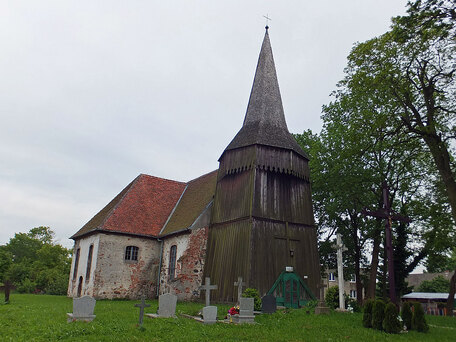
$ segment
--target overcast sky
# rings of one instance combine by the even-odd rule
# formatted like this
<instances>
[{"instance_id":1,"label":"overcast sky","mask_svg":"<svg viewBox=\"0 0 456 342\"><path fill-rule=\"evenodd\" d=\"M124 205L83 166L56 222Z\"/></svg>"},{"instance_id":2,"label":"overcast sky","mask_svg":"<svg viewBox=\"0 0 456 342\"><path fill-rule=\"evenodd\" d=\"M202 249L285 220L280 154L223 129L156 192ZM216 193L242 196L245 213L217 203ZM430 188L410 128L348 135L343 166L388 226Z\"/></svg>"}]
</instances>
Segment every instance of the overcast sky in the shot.
<instances>
[{"instance_id":1,"label":"overcast sky","mask_svg":"<svg viewBox=\"0 0 456 342\"><path fill-rule=\"evenodd\" d=\"M330 102L329 94L342 77L347 55L355 42L366 40L388 31L391 17L405 13L406 0L234 1L122 1L0 0L0 244L7 243L16 232L26 232L35 226L49 226L55 231L57 242L71 248L74 242L68 239L140 173L181 181L190 180L218 168L218 158L242 125L264 32L266 13L270 18L270 36L289 132L299 133L307 129L319 132L321 128L321 106Z\"/></svg>"}]
</instances>

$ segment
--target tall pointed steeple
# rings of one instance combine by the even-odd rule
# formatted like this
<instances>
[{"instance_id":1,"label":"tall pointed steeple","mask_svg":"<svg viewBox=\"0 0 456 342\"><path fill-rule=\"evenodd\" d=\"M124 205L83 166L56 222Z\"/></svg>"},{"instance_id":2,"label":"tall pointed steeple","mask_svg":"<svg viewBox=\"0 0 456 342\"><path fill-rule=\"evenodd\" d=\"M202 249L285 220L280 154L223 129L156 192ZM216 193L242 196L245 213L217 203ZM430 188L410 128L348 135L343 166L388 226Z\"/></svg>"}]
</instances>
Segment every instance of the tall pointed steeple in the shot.
<instances>
[{"instance_id":1,"label":"tall pointed steeple","mask_svg":"<svg viewBox=\"0 0 456 342\"><path fill-rule=\"evenodd\" d=\"M234 301L235 297L233 283L241 275L248 286L258 289L261 295L268 292L286 266L292 266L299 276L307 276L306 285L313 293L317 293L317 286L320 280L320 271L316 232L312 207L309 174L308 159L287 129L268 33L266 29L243 126L219 158L219 167L208 238L204 275L217 284L218 289L213 296L222 301ZM308 290L299 290L294 294L289 294L290 298L299 297ZM299 284L289 284L291 288L301 288Z\"/></svg>"},{"instance_id":2,"label":"tall pointed steeple","mask_svg":"<svg viewBox=\"0 0 456 342\"><path fill-rule=\"evenodd\" d=\"M302 156L307 157L304 153L293 137L289 133L285 119L283 107L276 72L267 26L259 57L253 84L247 109L243 125L241 129L227 147L225 151L257 144L271 146L293 150Z\"/></svg>"}]
</instances>

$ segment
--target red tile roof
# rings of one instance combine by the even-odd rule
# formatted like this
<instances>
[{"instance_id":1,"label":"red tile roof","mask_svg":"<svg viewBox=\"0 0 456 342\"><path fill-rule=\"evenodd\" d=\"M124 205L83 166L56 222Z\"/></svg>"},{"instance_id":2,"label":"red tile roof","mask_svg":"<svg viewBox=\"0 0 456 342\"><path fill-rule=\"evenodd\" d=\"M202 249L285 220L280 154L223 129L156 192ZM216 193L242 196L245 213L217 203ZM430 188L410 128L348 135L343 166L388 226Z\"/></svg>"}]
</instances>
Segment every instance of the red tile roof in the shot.
<instances>
[{"instance_id":1,"label":"red tile roof","mask_svg":"<svg viewBox=\"0 0 456 342\"><path fill-rule=\"evenodd\" d=\"M71 238L77 238L94 231L105 231L152 236L157 236L167 220L186 187L185 183L155 177L141 174L123 190L118 195L75 234Z\"/></svg>"}]
</instances>

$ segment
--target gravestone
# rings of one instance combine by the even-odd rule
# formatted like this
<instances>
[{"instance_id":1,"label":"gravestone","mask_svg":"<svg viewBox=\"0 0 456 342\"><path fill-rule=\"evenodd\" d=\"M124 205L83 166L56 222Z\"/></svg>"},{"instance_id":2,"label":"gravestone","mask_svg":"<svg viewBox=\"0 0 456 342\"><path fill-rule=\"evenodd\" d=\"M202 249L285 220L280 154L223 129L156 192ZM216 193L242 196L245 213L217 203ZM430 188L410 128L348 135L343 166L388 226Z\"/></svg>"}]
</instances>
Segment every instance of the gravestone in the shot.
<instances>
[{"instance_id":1,"label":"gravestone","mask_svg":"<svg viewBox=\"0 0 456 342\"><path fill-rule=\"evenodd\" d=\"M5 299L5 303L9 303L10 292L11 288L11 282L8 280L7 279L4 283L4 291Z\"/></svg>"},{"instance_id":2,"label":"gravestone","mask_svg":"<svg viewBox=\"0 0 456 342\"><path fill-rule=\"evenodd\" d=\"M326 306L324 298L324 288L328 285L324 284L324 283L323 279L322 282L319 286L320 290L320 298L318 304L318 305L315 309L315 314L329 314L330 312L330 311L329 307Z\"/></svg>"},{"instance_id":3,"label":"gravestone","mask_svg":"<svg viewBox=\"0 0 456 342\"><path fill-rule=\"evenodd\" d=\"M237 286L238 288L237 304L238 303L240 303L240 299L242 296L243 288L246 284L247 283L243 282L243 279L240 275L237 282L234 282L234 286Z\"/></svg>"},{"instance_id":4,"label":"gravestone","mask_svg":"<svg viewBox=\"0 0 456 342\"><path fill-rule=\"evenodd\" d=\"M271 313L275 313L277 309L277 305L275 296L273 294L269 294L262 297L262 312L265 313L269 314Z\"/></svg>"},{"instance_id":5,"label":"gravestone","mask_svg":"<svg viewBox=\"0 0 456 342\"><path fill-rule=\"evenodd\" d=\"M145 298L144 294L141 298L141 303L139 304L135 304L135 307L139 307L140 308L139 321L139 326L141 327L143 323L144 309L144 308L152 306L150 304L146 304L145 302Z\"/></svg>"},{"instance_id":6,"label":"gravestone","mask_svg":"<svg viewBox=\"0 0 456 342\"><path fill-rule=\"evenodd\" d=\"M239 314L233 316L233 322L241 324L246 323L254 323L254 298L246 298L242 297L240 301L240 307Z\"/></svg>"},{"instance_id":7,"label":"gravestone","mask_svg":"<svg viewBox=\"0 0 456 342\"><path fill-rule=\"evenodd\" d=\"M83 296L85 297L73 298L73 313L67 313L68 318L68 322L81 321L90 322L97 316L93 315L96 300L89 296Z\"/></svg>"},{"instance_id":8,"label":"gravestone","mask_svg":"<svg viewBox=\"0 0 456 342\"><path fill-rule=\"evenodd\" d=\"M217 285L211 285L210 283L210 279L211 278L207 277L205 279L205 285L199 287L200 290L205 290L206 294L205 296L206 300L206 307L209 306L210 306L210 292L211 290L215 290L217 289Z\"/></svg>"},{"instance_id":9,"label":"gravestone","mask_svg":"<svg viewBox=\"0 0 456 342\"><path fill-rule=\"evenodd\" d=\"M207 306L203 308L203 320L204 324L212 324L216 323L217 319L217 307L215 306Z\"/></svg>"},{"instance_id":10,"label":"gravestone","mask_svg":"<svg viewBox=\"0 0 456 342\"><path fill-rule=\"evenodd\" d=\"M167 318L171 317L175 317L176 306L177 302L177 296L168 293L166 294L160 295L159 299L158 316L159 317L163 317Z\"/></svg>"}]
</instances>

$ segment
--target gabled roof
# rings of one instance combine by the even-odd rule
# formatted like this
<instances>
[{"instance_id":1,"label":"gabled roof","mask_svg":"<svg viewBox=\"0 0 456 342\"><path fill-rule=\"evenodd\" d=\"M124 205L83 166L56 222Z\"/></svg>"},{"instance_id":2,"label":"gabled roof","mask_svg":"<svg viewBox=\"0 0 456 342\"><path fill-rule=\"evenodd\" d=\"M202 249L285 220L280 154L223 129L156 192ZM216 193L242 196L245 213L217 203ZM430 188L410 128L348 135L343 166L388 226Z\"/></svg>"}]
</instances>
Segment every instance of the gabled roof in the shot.
<instances>
[{"instance_id":1,"label":"gabled roof","mask_svg":"<svg viewBox=\"0 0 456 342\"><path fill-rule=\"evenodd\" d=\"M214 171L204 175L189 182L181 198L175 208L168 221L160 233L161 236L167 235L181 230L190 228L209 205L212 201L215 193L218 169Z\"/></svg>"},{"instance_id":2,"label":"gabled roof","mask_svg":"<svg viewBox=\"0 0 456 342\"><path fill-rule=\"evenodd\" d=\"M185 183L165 179L141 174L125 188L107 205L98 213L75 234L70 238L74 239L95 231L100 231L113 232L149 236L157 236L170 215L186 186Z\"/></svg>"},{"instance_id":3,"label":"gabled roof","mask_svg":"<svg viewBox=\"0 0 456 342\"><path fill-rule=\"evenodd\" d=\"M252 88L243 126L224 151L235 149L256 144L276 147L293 150L300 155L308 159L303 151L289 132L286 124L280 92L267 28L262 45Z\"/></svg>"}]
</instances>

